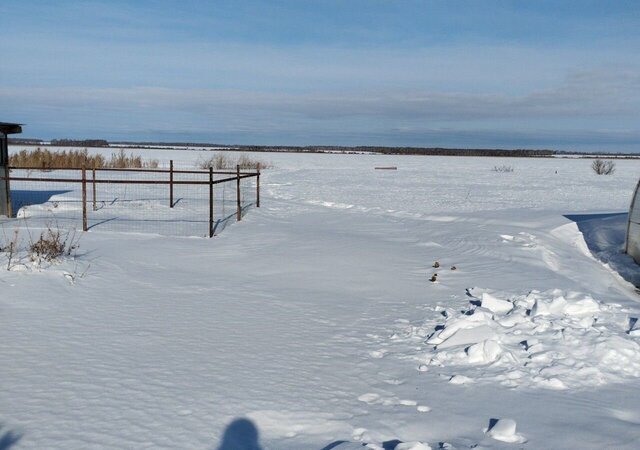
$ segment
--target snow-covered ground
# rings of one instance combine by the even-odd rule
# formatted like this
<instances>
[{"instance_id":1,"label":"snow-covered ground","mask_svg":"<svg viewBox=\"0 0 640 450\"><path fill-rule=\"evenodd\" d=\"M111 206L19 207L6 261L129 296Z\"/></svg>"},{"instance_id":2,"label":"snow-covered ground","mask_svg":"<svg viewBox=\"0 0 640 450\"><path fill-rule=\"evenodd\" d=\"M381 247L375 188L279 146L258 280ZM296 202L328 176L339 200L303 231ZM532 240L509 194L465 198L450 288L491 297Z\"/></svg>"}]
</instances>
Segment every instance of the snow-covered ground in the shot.
<instances>
[{"instance_id":1,"label":"snow-covered ground","mask_svg":"<svg viewBox=\"0 0 640 450\"><path fill-rule=\"evenodd\" d=\"M302 450L373 448L397 449L476 448L638 448L640 427L640 299L633 285L639 271L621 251L628 205L640 171L640 161L619 160L614 176L594 176L588 160L339 155L257 154L276 166L263 174L263 204L213 239L101 231L98 226L82 236L76 258L37 267L25 258L10 271L0 270L0 448L29 449L152 448ZM143 154L189 167L203 152L139 150ZM375 166L397 165L398 171L374 171ZM504 164L515 171L502 173L491 170ZM32 223L29 232L37 236L39 223ZM4 223L8 237L14 224Z\"/></svg>"}]
</instances>

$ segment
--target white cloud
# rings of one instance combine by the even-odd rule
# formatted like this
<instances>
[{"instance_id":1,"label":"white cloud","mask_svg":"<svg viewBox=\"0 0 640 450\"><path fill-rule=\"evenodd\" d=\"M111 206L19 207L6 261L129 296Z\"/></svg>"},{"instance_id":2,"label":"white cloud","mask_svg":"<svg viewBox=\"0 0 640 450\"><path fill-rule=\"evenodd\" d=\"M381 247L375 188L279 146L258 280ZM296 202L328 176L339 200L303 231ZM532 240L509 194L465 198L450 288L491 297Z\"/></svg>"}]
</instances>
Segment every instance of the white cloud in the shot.
<instances>
[{"instance_id":1,"label":"white cloud","mask_svg":"<svg viewBox=\"0 0 640 450\"><path fill-rule=\"evenodd\" d=\"M499 93L444 92L401 89L364 89L345 92L327 91L304 93L278 92L256 92L232 90L166 88L158 87L108 88L0 88L0 103L6 108L53 108L61 111L78 108L91 108L96 110L125 112L132 116L150 111L170 114L179 112L220 118L272 116L294 117L321 121L347 117L398 120L414 120L467 121L493 119L563 118L637 116L640 112L640 74L634 71L615 68L573 73L557 86L520 95Z\"/></svg>"}]
</instances>

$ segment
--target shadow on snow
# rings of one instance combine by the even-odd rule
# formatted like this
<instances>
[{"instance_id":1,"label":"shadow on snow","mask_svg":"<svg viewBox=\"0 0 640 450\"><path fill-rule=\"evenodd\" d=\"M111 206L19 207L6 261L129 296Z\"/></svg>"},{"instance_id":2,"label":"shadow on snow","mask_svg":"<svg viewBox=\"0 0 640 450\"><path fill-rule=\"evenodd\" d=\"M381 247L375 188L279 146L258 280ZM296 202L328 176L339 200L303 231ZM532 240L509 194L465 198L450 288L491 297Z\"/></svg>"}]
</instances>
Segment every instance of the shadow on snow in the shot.
<instances>
[{"instance_id":1,"label":"shadow on snow","mask_svg":"<svg viewBox=\"0 0 640 450\"><path fill-rule=\"evenodd\" d=\"M19 441L22 437L22 433L17 433L11 430L7 430L2 428L4 427L0 423L0 450L8 450Z\"/></svg>"},{"instance_id":2,"label":"shadow on snow","mask_svg":"<svg viewBox=\"0 0 640 450\"><path fill-rule=\"evenodd\" d=\"M227 427L222 438L222 441L217 449L218 450L262 450L259 444L259 434L257 429L253 422L244 418L239 418L233 420Z\"/></svg>"},{"instance_id":3,"label":"shadow on snow","mask_svg":"<svg viewBox=\"0 0 640 450\"><path fill-rule=\"evenodd\" d=\"M640 286L640 268L629 255L624 253L628 213L622 212L620 213L586 214L573 214L565 215L566 218L575 222L583 236L589 250L594 257L606 264L624 279L636 286Z\"/></svg>"},{"instance_id":4,"label":"shadow on snow","mask_svg":"<svg viewBox=\"0 0 640 450\"><path fill-rule=\"evenodd\" d=\"M259 443L259 433L257 427L251 420L244 418L236 418L226 427L221 441L216 450L263 450ZM323 447L321 450L358 450L363 448L367 444L359 442L354 442L342 440L337 440ZM402 441L395 439L382 443L383 450L394 450Z\"/></svg>"},{"instance_id":5,"label":"shadow on snow","mask_svg":"<svg viewBox=\"0 0 640 450\"><path fill-rule=\"evenodd\" d=\"M14 213L26 206L43 204L49 202L53 196L69 193L72 190L11 190L11 200Z\"/></svg>"}]
</instances>

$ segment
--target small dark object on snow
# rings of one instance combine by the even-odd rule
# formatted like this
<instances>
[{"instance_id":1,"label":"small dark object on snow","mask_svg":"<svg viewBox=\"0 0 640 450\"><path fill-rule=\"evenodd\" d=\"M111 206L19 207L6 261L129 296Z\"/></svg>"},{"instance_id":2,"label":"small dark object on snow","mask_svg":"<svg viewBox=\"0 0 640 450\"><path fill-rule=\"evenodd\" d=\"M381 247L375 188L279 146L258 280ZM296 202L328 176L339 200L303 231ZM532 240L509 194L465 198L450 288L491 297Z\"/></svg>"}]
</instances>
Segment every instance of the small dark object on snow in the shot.
<instances>
[{"instance_id":1,"label":"small dark object on snow","mask_svg":"<svg viewBox=\"0 0 640 450\"><path fill-rule=\"evenodd\" d=\"M455 265L451 267L452 272L453 271L457 270L457 268Z\"/></svg>"},{"instance_id":2,"label":"small dark object on snow","mask_svg":"<svg viewBox=\"0 0 640 450\"><path fill-rule=\"evenodd\" d=\"M435 275L434 273L430 279L431 282L436 282L437 280L437 272Z\"/></svg>"},{"instance_id":3,"label":"small dark object on snow","mask_svg":"<svg viewBox=\"0 0 640 450\"><path fill-rule=\"evenodd\" d=\"M437 261L436 260L432 267L437 268L439 268L440 267L440 263Z\"/></svg>"}]
</instances>

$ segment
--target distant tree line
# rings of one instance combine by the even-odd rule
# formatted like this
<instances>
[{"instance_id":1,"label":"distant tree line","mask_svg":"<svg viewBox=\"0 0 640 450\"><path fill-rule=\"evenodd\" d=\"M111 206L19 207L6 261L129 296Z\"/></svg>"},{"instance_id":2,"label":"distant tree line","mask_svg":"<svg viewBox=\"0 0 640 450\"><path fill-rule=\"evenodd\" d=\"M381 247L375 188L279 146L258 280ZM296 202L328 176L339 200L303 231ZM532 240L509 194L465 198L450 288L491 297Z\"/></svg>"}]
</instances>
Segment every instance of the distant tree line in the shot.
<instances>
[{"instance_id":1,"label":"distant tree line","mask_svg":"<svg viewBox=\"0 0 640 450\"><path fill-rule=\"evenodd\" d=\"M99 139L73 140L74 139L55 139L51 141L50 145L55 146L78 147L109 147L109 143L107 140Z\"/></svg>"},{"instance_id":2,"label":"distant tree line","mask_svg":"<svg viewBox=\"0 0 640 450\"><path fill-rule=\"evenodd\" d=\"M19 138L11 137L8 139L8 143L12 145L42 145L44 140L32 138Z\"/></svg>"},{"instance_id":3,"label":"distant tree line","mask_svg":"<svg viewBox=\"0 0 640 450\"><path fill-rule=\"evenodd\" d=\"M397 147L363 146L350 147L346 146L275 146L253 145L233 145L202 143L152 142L124 142L113 142L112 145L120 145L148 147L178 148L187 146L192 147L223 147L229 151L256 152L279 152L302 153L329 153L333 152L348 153L372 153L406 155L434 155L457 156L493 156L516 157L546 157L554 155L556 152L552 150L508 149L465 149L430 147Z\"/></svg>"},{"instance_id":4,"label":"distant tree line","mask_svg":"<svg viewBox=\"0 0 640 450\"><path fill-rule=\"evenodd\" d=\"M388 147L366 146L347 147L339 146L307 146L303 147L281 146L238 146L237 149L244 151L253 151L258 152L262 151L275 152L303 152L318 153L335 152L358 153L372 153L402 155L432 155L455 156L489 156L512 157L546 157L554 155L554 150L506 149L468 149L446 148L432 147L434 148L414 147Z\"/></svg>"},{"instance_id":5,"label":"distant tree line","mask_svg":"<svg viewBox=\"0 0 640 450\"><path fill-rule=\"evenodd\" d=\"M236 147L225 144L205 143L181 142L164 142L142 141L113 141L109 143L114 146L124 146L147 147L154 148L152 147L172 148L195 147L225 147L225 149L228 147Z\"/></svg>"}]
</instances>

